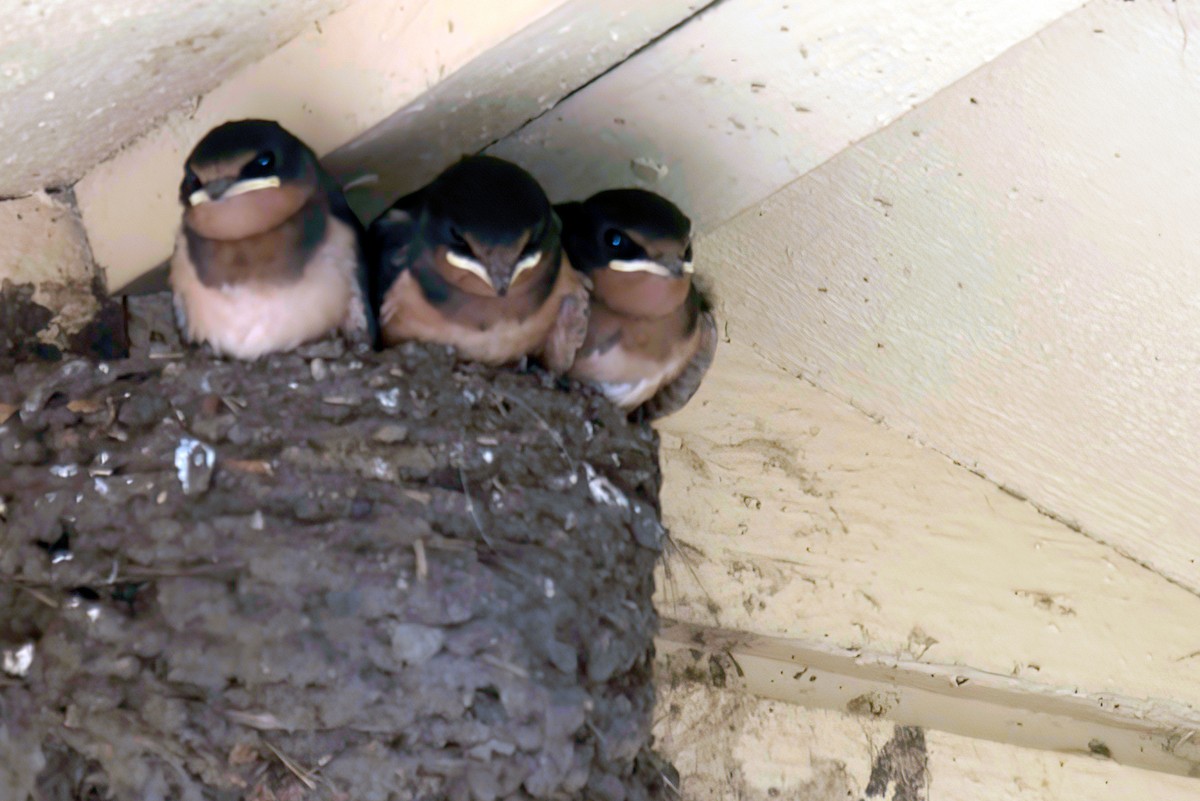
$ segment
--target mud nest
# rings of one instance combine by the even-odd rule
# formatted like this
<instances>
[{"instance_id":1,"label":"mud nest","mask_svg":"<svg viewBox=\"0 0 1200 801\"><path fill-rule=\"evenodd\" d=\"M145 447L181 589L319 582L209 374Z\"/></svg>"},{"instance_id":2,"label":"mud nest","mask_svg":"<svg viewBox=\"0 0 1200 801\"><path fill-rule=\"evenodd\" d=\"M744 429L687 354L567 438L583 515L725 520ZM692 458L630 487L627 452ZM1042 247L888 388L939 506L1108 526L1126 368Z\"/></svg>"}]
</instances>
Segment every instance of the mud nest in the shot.
<instances>
[{"instance_id":1,"label":"mud nest","mask_svg":"<svg viewBox=\"0 0 1200 801\"><path fill-rule=\"evenodd\" d=\"M128 360L18 364L0 382L0 708L0 797L1 801L267 799L648 799L665 797L675 774L649 751L652 706L653 571L659 545L657 438L591 393L564 390L544 375L460 365L443 349L410 346L379 354L350 353L334 342L250 364L219 360L145 337Z\"/></svg>"}]
</instances>

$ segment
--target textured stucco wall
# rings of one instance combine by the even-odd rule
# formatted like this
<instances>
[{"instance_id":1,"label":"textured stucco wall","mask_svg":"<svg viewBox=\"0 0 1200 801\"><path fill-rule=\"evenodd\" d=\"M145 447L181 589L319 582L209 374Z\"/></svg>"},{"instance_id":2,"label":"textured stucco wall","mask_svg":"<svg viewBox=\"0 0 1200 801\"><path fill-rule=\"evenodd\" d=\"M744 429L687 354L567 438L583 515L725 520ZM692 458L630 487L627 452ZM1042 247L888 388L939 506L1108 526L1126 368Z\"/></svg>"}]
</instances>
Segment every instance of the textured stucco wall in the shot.
<instances>
[{"instance_id":1,"label":"textured stucco wall","mask_svg":"<svg viewBox=\"0 0 1200 801\"><path fill-rule=\"evenodd\" d=\"M234 70L260 58L350 0L171 0L165 3L142 0L41 0L7 4L0 19L0 135L5 151L0 159L0 197L25 195L42 188L64 186L77 180L86 170L147 129L153 120L213 87Z\"/></svg>"}]
</instances>

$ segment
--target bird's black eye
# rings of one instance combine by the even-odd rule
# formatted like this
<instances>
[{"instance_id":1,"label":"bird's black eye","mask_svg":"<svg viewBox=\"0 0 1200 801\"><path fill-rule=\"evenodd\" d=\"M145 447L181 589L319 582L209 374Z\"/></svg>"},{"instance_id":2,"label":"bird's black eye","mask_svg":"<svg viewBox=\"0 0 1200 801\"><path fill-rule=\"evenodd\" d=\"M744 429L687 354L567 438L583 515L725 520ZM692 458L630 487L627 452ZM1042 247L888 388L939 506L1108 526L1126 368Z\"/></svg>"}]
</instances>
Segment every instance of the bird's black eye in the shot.
<instances>
[{"instance_id":1,"label":"bird's black eye","mask_svg":"<svg viewBox=\"0 0 1200 801\"><path fill-rule=\"evenodd\" d=\"M604 235L604 240L607 246L615 250L619 250L623 248L627 241L626 237L619 231L615 229L608 229Z\"/></svg>"},{"instance_id":2,"label":"bird's black eye","mask_svg":"<svg viewBox=\"0 0 1200 801\"><path fill-rule=\"evenodd\" d=\"M241 172L243 177L250 178L267 176L273 174L275 168L276 160L274 154L269 151L265 151L258 154L245 165Z\"/></svg>"}]
</instances>

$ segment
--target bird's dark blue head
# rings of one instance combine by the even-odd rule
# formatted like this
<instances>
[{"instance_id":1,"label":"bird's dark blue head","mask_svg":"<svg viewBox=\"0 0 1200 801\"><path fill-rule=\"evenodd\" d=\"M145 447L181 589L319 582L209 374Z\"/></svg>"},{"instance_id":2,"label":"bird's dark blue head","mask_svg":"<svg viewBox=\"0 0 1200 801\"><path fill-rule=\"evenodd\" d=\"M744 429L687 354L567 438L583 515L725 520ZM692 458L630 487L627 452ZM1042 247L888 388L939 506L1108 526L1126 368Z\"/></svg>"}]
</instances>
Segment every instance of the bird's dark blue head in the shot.
<instances>
[{"instance_id":1,"label":"bird's dark blue head","mask_svg":"<svg viewBox=\"0 0 1200 801\"><path fill-rule=\"evenodd\" d=\"M692 273L692 222L674 203L653 192L633 188L608 190L596 194L581 203L566 204L558 209L563 222L563 242L573 266L586 272L607 269L628 272L643 272L679 278Z\"/></svg>"},{"instance_id":2,"label":"bird's dark blue head","mask_svg":"<svg viewBox=\"0 0 1200 801\"><path fill-rule=\"evenodd\" d=\"M306 206L322 185L322 173L315 155L306 145L276 122L265 120L241 120L226 123L213 129L195 146L184 166L184 177L180 186L180 200L184 208L184 222L189 230L207 238L221 240L241 239L270 231Z\"/></svg>"},{"instance_id":3,"label":"bird's dark blue head","mask_svg":"<svg viewBox=\"0 0 1200 801\"><path fill-rule=\"evenodd\" d=\"M488 288L481 291L502 296L517 284L560 258L559 225L545 192L530 174L516 165L494 157L474 156L464 158L439 175L423 192L422 210L418 223L424 244L436 250L453 277L456 271L472 275Z\"/></svg>"},{"instance_id":4,"label":"bird's dark blue head","mask_svg":"<svg viewBox=\"0 0 1200 801\"><path fill-rule=\"evenodd\" d=\"M185 174L180 193L181 202L186 206L200 202L215 201L228 194L237 195L239 188L296 182L315 182L318 166L315 154L300 140L276 122L268 120L249 119L227 122L211 130L195 147L185 162ZM195 193L204 190L203 196Z\"/></svg>"}]
</instances>

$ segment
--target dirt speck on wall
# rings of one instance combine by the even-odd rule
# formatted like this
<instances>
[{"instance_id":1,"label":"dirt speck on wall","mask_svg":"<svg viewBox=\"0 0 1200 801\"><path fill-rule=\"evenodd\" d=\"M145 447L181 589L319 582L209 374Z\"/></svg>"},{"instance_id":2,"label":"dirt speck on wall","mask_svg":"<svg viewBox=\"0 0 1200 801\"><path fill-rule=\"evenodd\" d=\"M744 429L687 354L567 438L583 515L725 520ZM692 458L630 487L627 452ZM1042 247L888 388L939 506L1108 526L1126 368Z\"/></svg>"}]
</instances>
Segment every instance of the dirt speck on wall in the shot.
<instances>
[{"instance_id":1,"label":"dirt speck on wall","mask_svg":"<svg viewBox=\"0 0 1200 801\"><path fill-rule=\"evenodd\" d=\"M889 797L896 801L926 801L927 767L927 753L923 728L897 725L892 738L883 747L875 758L866 791L867 798L880 798Z\"/></svg>"},{"instance_id":2,"label":"dirt speck on wall","mask_svg":"<svg viewBox=\"0 0 1200 801\"><path fill-rule=\"evenodd\" d=\"M409 346L378 355L348 353L336 342L246 365L185 351L156 331L134 326L135 356L118 362L21 363L0 376L0 793L2 801L92 799L509 799L665 799L675 772L649 750L652 708L653 569L659 553L657 437L591 394L563 391L546 377L459 364L444 350Z\"/></svg>"}]
</instances>

